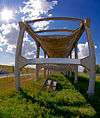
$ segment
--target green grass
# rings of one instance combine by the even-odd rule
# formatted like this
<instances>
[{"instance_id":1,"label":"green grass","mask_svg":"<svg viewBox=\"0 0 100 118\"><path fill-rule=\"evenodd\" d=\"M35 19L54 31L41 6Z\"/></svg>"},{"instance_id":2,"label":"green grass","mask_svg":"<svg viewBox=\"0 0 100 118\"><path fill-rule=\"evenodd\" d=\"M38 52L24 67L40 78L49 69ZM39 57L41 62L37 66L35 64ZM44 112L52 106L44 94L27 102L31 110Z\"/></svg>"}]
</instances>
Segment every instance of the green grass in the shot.
<instances>
[{"instance_id":1,"label":"green grass","mask_svg":"<svg viewBox=\"0 0 100 118\"><path fill-rule=\"evenodd\" d=\"M40 79L36 81L30 80L24 83L22 89L19 93L16 93L14 88L11 89L11 85L8 89L7 87L7 90L2 88L2 91L0 91L0 118L99 118L100 114L100 82L99 84L100 80L99 78L97 78L96 85L96 92L95 96L91 99L88 99L86 93L88 82L88 78L85 76L79 76L79 85L77 86L72 84L73 82L73 78L70 78L69 80L62 75L61 74L57 74L55 75L51 75L49 78L53 80L57 80L59 86L58 87L57 91L53 91L51 90L49 91L42 88L43 84L45 80L44 78L40 78ZM5 86L6 84L6 82L4 82ZM11 83L12 79L11 78L11 81L9 80ZM3 82L1 82L2 83L3 85Z\"/></svg>"}]
</instances>

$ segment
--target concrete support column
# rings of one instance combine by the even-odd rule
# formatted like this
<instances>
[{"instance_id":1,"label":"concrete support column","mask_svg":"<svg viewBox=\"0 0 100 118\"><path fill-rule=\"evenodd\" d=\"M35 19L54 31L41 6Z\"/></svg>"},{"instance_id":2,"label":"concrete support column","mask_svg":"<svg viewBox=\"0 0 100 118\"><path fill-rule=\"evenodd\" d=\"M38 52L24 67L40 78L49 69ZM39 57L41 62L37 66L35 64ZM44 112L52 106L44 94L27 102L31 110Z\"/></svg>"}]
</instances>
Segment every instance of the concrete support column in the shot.
<instances>
[{"instance_id":1,"label":"concrete support column","mask_svg":"<svg viewBox=\"0 0 100 118\"><path fill-rule=\"evenodd\" d=\"M87 92L89 96L94 95L95 89L95 80L96 76L95 75L95 71L94 73L91 69L89 72L89 79L90 77L88 88Z\"/></svg>"},{"instance_id":2,"label":"concrete support column","mask_svg":"<svg viewBox=\"0 0 100 118\"><path fill-rule=\"evenodd\" d=\"M78 83L78 67L79 66L75 65L75 76L74 83ZM75 45L75 59L78 59L78 54L77 43Z\"/></svg>"},{"instance_id":3,"label":"concrete support column","mask_svg":"<svg viewBox=\"0 0 100 118\"><path fill-rule=\"evenodd\" d=\"M44 69L44 78L47 78L45 66ZM46 52L44 50L44 58L46 58Z\"/></svg>"},{"instance_id":4,"label":"concrete support column","mask_svg":"<svg viewBox=\"0 0 100 118\"><path fill-rule=\"evenodd\" d=\"M47 67L47 78L50 74L50 71ZM47 65L50 66L50 64ZM49 59L49 56L48 57Z\"/></svg>"},{"instance_id":5,"label":"concrete support column","mask_svg":"<svg viewBox=\"0 0 100 118\"><path fill-rule=\"evenodd\" d=\"M36 43L37 47L36 58L39 58L40 50L40 45L37 41ZM39 66L40 65L36 64L36 79L40 78L39 77Z\"/></svg>"},{"instance_id":6,"label":"concrete support column","mask_svg":"<svg viewBox=\"0 0 100 118\"><path fill-rule=\"evenodd\" d=\"M50 76L52 74L52 70L50 68L49 72Z\"/></svg>"},{"instance_id":7,"label":"concrete support column","mask_svg":"<svg viewBox=\"0 0 100 118\"><path fill-rule=\"evenodd\" d=\"M93 95L95 91L95 80L96 76L95 69L96 62L95 55L95 46L93 42L91 33L90 28L90 19L86 19L84 22L86 32L87 36L87 38L89 49L89 62L88 60L89 68L89 74L90 78L89 82L88 91L87 92L89 96Z\"/></svg>"},{"instance_id":8,"label":"concrete support column","mask_svg":"<svg viewBox=\"0 0 100 118\"><path fill-rule=\"evenodd\" d=\"M47 76L51 75L50 74L50 70L48 68L47 70ZM49 67L49 64L48 65Z\"/></svg>"},{"instance_id":9,"label":"concrete support column","mask_svg":"<svg viewBox=\"0 0 100 118\"><path fill-rule=\"evenodd\" d=\"M72 71L70 71L69 75L71 78L72 74ZM72 53L70 53L70 59L72 59Z\"/></svg>"},{"instance_id":10,"label":"concrete support column","mask_svg":"<svg viewBox=\"0 0 100 118\"><path fill-rule=\"evenodd\" d=\"M20 90L20 70L19 57L21 56L22 46L23 40L25 29L26 28L22 27L22 23L20 21L19 25L20 29L19 36L17 42L16 52L15 59L15 70L14 68L15 73L14 71L15 75L16 87L17 92L18 91Z\"/></svg>"},{"instance_id":11,"label":"concrete support column","mask_svg":"<svg viewBox=\"0 0 100 118\"><path fill-rule=\"evenodd\" d=\"M20 82L20 70L18 69L16 70L15 71L15 79L16 83L15 81L16 85L16 90L19 91L20 89L20 85L21 87Z\"/></svg>"}]
</instances>

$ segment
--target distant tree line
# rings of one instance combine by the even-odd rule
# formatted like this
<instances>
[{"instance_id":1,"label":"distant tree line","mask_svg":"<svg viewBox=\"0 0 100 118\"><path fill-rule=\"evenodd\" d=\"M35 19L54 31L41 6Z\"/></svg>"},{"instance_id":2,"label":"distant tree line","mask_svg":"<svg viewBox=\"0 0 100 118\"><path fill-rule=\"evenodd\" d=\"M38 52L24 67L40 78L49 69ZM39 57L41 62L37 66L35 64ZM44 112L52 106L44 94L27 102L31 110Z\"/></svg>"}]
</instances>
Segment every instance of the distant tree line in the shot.
<instances>
[{"instance_id":1,"label":"distant tree line","mask_svg":"<svg viewBox=\"0 0 100 118\"><path fill-rule=\"evenodd\" d=\"M100 65L98 65L100 64L96 65L96 73L99 74L100 74ZM82 72L87 73L87 71L84 67L84 71Z\"/></svg>"},{"instance_id":2,"label":"distant tree line","mask_svg":"<svg viewBox=\"0 0 100 118\"><path fill-rule=\"evenodd\" d=\"M100 65L96 65L96 73L99 74L100 74Z\"/></svg>"},{"instance_id":3,"label":"distant tree line","mask_svg":"<svg viewBox=\"0 0 100 118\"><path fill-rule=\"evenodd\" d=\"M4 65L0 65L0 72L9 73L14 73L14 66ZM35 69L28 67L25 68L24 66L23 70L22 68L20 72L23 73L33 73Z\"/></svg>"}]
</instances>

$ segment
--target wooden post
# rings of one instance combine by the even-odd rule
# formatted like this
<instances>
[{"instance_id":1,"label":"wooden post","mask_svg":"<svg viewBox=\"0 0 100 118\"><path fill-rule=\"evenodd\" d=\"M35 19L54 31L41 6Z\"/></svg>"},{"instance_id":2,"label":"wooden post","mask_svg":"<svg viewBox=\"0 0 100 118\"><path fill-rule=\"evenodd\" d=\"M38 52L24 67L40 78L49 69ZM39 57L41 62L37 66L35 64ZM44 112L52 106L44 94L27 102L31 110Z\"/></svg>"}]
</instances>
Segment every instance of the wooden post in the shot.
<instances>
[{"instance_id":1,"label":"wooden post","mask_svg":"<svg viewBox=\"0 0 100 118\"><path fill-rule=\"evenodd\" d=\"M19 91L20 89L20 85L21 87L20 82L20 71L16 66L15 69L15 74L16 86L16 90Z\"/></svg>"},{"instance_id":2,"label":"wooden post","mask_svg":"<svg viewBox=\"0 0 100 118\"><path fill-rule=\"evenodd\" d=\"M72 75L72 71L70 70L69 76L71 77ZM72 53L70 53L70 59L72 59Z\"/></svg>"},{"instance_id":3,"label":"wooden post","mask_svg":"<svg viewBox=\"0 0 100 118\"><path fill-rule=\"evenodd\" d=\"M20 70L19 57L21 56L22 46L24 34L25 30L23 26L22 28L22 23L21 22L19 23L20 29L19 36L17 42L16 52L15 59L15 74L16 86L16 90L19 91L20 89Z\"/></svg>"},{"instance_id":4,"label":"wooden post","mask_svg":"<svg viewBox=\"0 0 100 118\"><path fill-rule=\"evenodd\" d=\"M92 38L90 28L90 20L88 19L86 19L84 23L85 24L85 28L87 36L87 38L89 49L89 62L88 60L89 68L89 74L90 78L89 82L88 91L87 92L89 96L93 95L95 90L95 80L96 76L95 69L96 62L95 55L95 48Z\"/></svg>"},{"instance_id":5,"label":"wooden post","mask_svg":"<svg viewBox=\"0 0 100 118\"><path fill-rule=\"evenodd\" d=\"M47 78L46 74L46 70L44 66L44 78ZM46 52L44 50L44 58L46 58Z\"/></svg>"},{"instance_id":6,"label":"wooden post","mask_svg":"<svg viewBox=\"0 0 100 118\"><path fill-rule=\"evenodd\" d=\"M49 75L49 68L47 68L47 78ZM51 58L49 56L48 54L48 58ZM49 64L48 65L49 67Z\"/></svg>"},{"instance_id":7,"label":"wooden post","mask_svg":"<svg viewBox=\"0 0 100 118\"><path fill-rule=\"evenodd\" d=\"M74 83L77 83L78 81L78 67L79 66L75 65L75 76ZM77 42L75 45L75 59L78 59L78 53L77 46Z\"/></svg>"},{"instance_id":8,"label":"wooden post","mask_svg":"<svg viewBox=\"0 0 100 118\"><path fill-rule=\"evenodd\" d=\"M37 47L36 58L39 58L40 49L40 45L37 41L36 43ZM39 66L40 65L36 64L36 79L40 78L39 77Z\"/></svg>"},{"instance_id":9,"label":"wooden post","mask_svg":"<svg viewBox=\"0 0 100 118\"><path fill-rule=\"evenodd\" d=\"M49 69L47 69L47 78L49 75ZM49 64L48 63L48 65L49 65Z\"/></svg>"}]
</instances>

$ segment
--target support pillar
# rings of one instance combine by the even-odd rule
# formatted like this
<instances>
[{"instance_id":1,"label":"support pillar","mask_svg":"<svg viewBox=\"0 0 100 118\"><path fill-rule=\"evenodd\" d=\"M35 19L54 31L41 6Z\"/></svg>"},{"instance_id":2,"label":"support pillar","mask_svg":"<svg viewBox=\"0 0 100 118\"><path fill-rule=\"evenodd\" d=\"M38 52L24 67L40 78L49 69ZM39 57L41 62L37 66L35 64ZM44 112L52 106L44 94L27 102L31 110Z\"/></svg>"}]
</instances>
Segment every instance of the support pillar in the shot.
<instances>
[{"instance_id":1,"label":"support pillar","mask_svg":"<svg viewBox=\"0 0 100 118\"><path fill-rule=\"evenodd\" d=\"M78 83L78 67L79 66L75 65L75 76L74 83ZM77 46L77 42L75 45L75 59L78 59L78 53Z\"/></svg>"},{"instance_id":2,"label":"support pillar","mask_svg":"<svg viewBox=\"0 0 100 118\"><path fill-rule=\"evenodd\" d=\"M49 69L47 69L47 76L49 76Z\"/></svg>"},{"instance_id":3,"label":"support pillar","mask_svg":"<svg viewBox=\"0 0 100 118\"><path fill-rule=\"evenodd\" d=\"M72 74L72 71L70 71L69 75L71 78ZM70 53L70 59L72 59L72 53Z\"/></svg>"},{"instance_id":4,"label":"support pillar","mask_svg":"<svg viewBox=\"0 0 100 118\"><path fill-rule=\"evenodd\" d=\"M47 78L50 74L49 69L47 68ZM50 64L48 64L48 66L49 68ZM49 54L48 57L49 59Z\"/></svg>"},{"instance_id":5,"label":"support pillar","mask_svg":"<svg viewBox=\"0 0 100 118\"><path fill-rule=\"evenodd\" d=\"M47 78L45 66L44 69L44 78ZM44 50L44 58L46 58L46 52Z\"/></svg>"},{"instance_id":6,"label":"support pillar","mask_svg":"<svg viewBox=\"0 0 100 118\"><path fill-rule=\"evenodd\" d=\"M18 92L20 89L20 85L21 87L20 82L20 71L21 70L17 69L15 71L15 77L16 89Z\"/></svg>"},{"instance_id":7,"label":"support pillar","mask_svg":"<svg viewBox=\"0 0 100 118\"><path fill-rule=\"evenodd\" d=\"M25 27L22 27L22 22L20 22L19 25L20 29L19 36L17 42L16 52L15 59L15 71L14 69L15 73L14 71L15 75L16 89L18 92L20 89L20 70L19 57L21 56L22 46L23 40L25 29Z\"/></svg>"},{"instance_id":8,"label":"support pillar","mask_svg":"<svg viewBox=\"0 0 100 118\"><path fill-rule=\"evenodd\" d=\"M84 22L86 32L87 36L88 45L89 47L89 62L88 60L89 67L89 71L88 69L89 73L89 79L90 77L89 82L88 91L87 92L89 96L93 95L95 91L95 80L96 76L95 69L96 62L95 55L95 46L93 42L91 33L90 28L90 19L86 19Z\"/></svg>"},{"instance_id":9,"label":"support pillar","mask_svg":"<svg viewBox=\"0 0 100 118\"><path fill-rule=\"evenodd\" d=\"M36 58L39 58L40 49L40 45L37 41L36 43L37 47ZM39 66L40 65L36 64L36 79L40 78L39 77Z\"/></svg>"}]
</instances>

